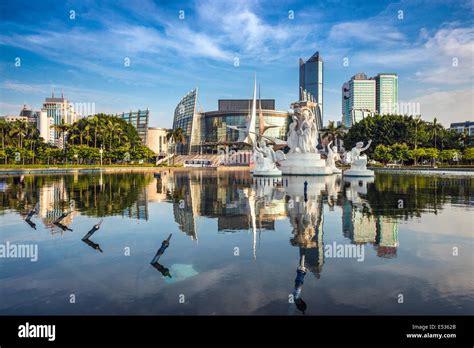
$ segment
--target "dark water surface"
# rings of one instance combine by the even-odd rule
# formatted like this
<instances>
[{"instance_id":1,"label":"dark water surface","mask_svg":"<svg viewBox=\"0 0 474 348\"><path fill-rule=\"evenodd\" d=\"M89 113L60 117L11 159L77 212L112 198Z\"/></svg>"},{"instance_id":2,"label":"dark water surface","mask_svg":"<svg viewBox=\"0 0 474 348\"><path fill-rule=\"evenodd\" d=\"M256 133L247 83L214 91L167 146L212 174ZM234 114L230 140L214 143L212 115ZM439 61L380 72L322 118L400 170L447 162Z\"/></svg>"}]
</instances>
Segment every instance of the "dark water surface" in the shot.
<instances>
[{"instance_id":1,"label":"dark water surface","mask_svg":"<svg viewBox=\"0 0 474 348\"><path fill-rule=\"evenodd\" d=\"M31 175L0 178L0 315L43 314L241 314L314 315L349 314L474 314L473 253L474 179L388 174L377 174L375 179L347 179L340 176L324 177L283 177L279 183L273 179L254 179L246 171L224 172L194 170L190 172L163 172L159 179L149 173L62 175ZM12 256L12 249L26 247L22 258ZM102 221L100 228L85 238L89 230ZM170 234L169 247L157 252Z\"/></svg>"}]
</instances>

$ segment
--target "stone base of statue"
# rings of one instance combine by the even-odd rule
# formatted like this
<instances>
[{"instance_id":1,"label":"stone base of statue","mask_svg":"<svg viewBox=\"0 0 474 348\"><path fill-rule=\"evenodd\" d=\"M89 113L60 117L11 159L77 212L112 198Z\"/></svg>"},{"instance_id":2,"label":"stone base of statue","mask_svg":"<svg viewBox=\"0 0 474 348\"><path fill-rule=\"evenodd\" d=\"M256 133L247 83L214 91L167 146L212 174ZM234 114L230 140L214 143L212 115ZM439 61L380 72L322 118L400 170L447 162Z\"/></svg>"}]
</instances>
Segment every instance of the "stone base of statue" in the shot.
<instances>
[{"instance_id":1,"label":"stone base of statue","mask_svg":"<svg viewBox=\"0 0 474 348\"><path fill-rule=\"evenodd\" d=\"M374 171L370 170L367 169L367 157L364 155L360 156L358 157L360 158L355 159L351 166L351 168L345 171L344 171L343 175L345 176L358 177L373 177L374 175Z\"/></svg>"},{"instance_id":2,"label":"stone base of statue","mask_svg":"<svg viewBox=\"0 0 474 348\"><path fill-rule=\"evenodd\" d=\"M282 172L277 168L272 169L260 170L257 168L256 168L252 171L252 175L256 177L278 177L282 175Z\"/></svg>"},{"instance_id":3,"label":"stone base of statue","mask_svg":"<svg viewBox=\"0 0 474 348\"><path fill-rule=\"evenodd\" d=\"M286 154L286 159L279 162L279 167L281 171L284 175L332 175L333 173L332 169L326 166L326 161L322 159L319 153L313 152L308 152L304 153L298 152L294 152L292 153Z\"/></svg>"}]
</instances>

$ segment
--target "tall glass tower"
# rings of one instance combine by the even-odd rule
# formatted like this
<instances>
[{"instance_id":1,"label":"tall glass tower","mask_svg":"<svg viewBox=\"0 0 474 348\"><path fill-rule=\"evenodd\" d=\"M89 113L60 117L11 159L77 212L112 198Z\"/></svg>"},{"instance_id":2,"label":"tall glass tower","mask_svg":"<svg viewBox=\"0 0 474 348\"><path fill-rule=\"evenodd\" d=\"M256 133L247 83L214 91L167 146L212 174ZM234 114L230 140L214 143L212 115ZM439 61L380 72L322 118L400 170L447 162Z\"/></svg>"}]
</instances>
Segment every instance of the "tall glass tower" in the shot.
<instances>
[{"instance_id":1,"label":"tall glass tower","mask_svg":"<svg viewBox=\"0 0 474 348\"><path fill-rule=\"evenodd\" d=\"M313 97L315 102L317 102L320 108L321 114L321 121L323 117L323 61L319 53L320 52L315 52L312 57L305 62L302 58L300 58L299 65L299 86L300 91L303 89L310 93Z\"/></svg>"}]
</instances>

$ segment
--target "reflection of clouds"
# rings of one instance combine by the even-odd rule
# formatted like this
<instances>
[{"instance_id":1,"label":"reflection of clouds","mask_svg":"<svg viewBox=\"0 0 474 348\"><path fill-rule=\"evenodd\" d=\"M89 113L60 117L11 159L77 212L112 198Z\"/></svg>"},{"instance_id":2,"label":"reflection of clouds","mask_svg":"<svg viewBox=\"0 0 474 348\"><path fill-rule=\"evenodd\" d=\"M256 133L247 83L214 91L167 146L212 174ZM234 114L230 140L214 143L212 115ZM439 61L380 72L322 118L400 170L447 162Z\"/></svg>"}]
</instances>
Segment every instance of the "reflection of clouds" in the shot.
<instances>
[{"instance_id":1,"label":"reflection of clouds","mask_svg":"<svg viewBox=\"0 0 474 348\"><path fill-rule=\"evenodd\" d=\"M458 207L445 204L442 210L438 210L438 214L430 213L426 213L422 215L422 219L416 219L405 221L407 228L415 231L439 235L454 236L458 237L471 238L474 236L473 232L474 222L474 209L465 206L461 207Z\"/></svg>"}]
</instances>

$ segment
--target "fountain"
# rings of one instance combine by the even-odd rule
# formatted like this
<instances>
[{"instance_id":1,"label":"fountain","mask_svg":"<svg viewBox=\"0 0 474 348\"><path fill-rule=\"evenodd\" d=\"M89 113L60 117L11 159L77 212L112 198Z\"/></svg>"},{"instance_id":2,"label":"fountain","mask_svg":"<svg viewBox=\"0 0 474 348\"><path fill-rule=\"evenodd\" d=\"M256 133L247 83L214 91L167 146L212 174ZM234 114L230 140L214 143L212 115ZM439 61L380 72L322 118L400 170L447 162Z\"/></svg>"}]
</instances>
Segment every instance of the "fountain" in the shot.
<instances>
[{"instance_id":1,"label":"fountain","mask_svg":"<svg viewBox=\"0 0 474 348\"><path fill-rule=\"evenodd\" d=\"M300 101L292 104L291 106L294 111L293 121L289 126L289 130L287 134L287 145L290 149L285 158L278 161L279 167L284 175L329 175L333 174L332 168L326 166L326 161L322 159L316 148L316 142L318 135L315 116L311 108L318 110L317 103L310 101Z\"/></svg>"}]
</instances>

